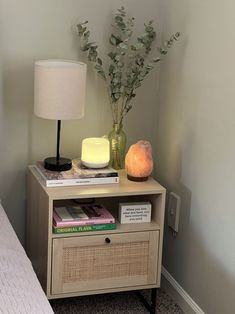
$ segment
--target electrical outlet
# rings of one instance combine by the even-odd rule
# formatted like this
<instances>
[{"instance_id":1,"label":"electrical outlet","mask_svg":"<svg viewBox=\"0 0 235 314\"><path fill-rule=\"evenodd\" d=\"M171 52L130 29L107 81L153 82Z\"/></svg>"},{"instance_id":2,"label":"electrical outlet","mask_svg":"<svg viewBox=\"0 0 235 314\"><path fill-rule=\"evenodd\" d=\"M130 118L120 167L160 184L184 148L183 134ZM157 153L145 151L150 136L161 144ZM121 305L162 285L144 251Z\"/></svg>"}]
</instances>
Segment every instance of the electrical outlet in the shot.
<instances>
[{"instance_id":1,"label":"electrical outlet","mask_svg":"<svg viewBox=\"0 0 235 314\"><path fill-rule=\"evenodd\" d=\"M168 210L168 226L173 229L174 232L178 232L179 220L180 212L181 200L180 196L179 196L173 192L171 192L169 197Z\"/></svg>"}]
</instances>

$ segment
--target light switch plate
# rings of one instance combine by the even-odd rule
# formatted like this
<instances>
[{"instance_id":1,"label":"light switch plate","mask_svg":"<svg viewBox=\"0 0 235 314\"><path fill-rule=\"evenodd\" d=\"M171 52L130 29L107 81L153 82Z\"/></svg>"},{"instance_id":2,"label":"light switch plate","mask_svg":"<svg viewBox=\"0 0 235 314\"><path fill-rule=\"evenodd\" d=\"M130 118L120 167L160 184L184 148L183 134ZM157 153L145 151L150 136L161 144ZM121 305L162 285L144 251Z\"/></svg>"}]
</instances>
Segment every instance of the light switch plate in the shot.
<instances>
[{"instance_id":1,"label":"light switch plate","mask_svg":"<svg viewBox=\"0 0 235 314\"><path fill-rule=\"evenodd\" d=\"M168 226L174 230L172 231L178 232L179 222L180 212L181 200L180 196L179 196L173 192L171 192L169 197L168 210Z\"/></svg>"}]
</instances>

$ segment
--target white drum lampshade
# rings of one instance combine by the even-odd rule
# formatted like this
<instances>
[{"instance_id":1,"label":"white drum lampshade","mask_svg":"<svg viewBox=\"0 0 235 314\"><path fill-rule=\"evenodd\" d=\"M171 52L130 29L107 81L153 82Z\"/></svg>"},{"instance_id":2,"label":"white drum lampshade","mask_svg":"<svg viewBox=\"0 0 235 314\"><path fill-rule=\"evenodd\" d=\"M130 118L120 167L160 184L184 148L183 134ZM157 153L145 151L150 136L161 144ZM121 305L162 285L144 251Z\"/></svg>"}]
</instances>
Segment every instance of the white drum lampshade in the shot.
<instances>
[{"instance_id":1,"label":"white drum lampshade","mask_svg":"<svg viewBox=\"0 0 235 314\"><path fill-rule=\"evenodd\" d=\"M60 143L60 136L61 120L79 119L84 116L85 97L86 85L86 64L68 60L43 60L35 62L34 91L34 112L36 116L47 119L58 120L57 137L57 152L56 157L50 157L45 159L44 164L46 169L54 171L60 171L69 170L72 165L71 160L60 157L59 149Z\"/></svg>"},{"instance_id":2,"label":"white drum lampshade","mask_svg":"<svg viewBox=\"0 0 235 314\"><path fill-rule=\"evenodd\" d=\"M107 166L109 162L110 158L110 144L108 139L99 137L94 137L92 138L87 138L82 141L82 149L81 160L83 164L87 167L92 168L103 168Z\"/></svg>"}]
</instances>

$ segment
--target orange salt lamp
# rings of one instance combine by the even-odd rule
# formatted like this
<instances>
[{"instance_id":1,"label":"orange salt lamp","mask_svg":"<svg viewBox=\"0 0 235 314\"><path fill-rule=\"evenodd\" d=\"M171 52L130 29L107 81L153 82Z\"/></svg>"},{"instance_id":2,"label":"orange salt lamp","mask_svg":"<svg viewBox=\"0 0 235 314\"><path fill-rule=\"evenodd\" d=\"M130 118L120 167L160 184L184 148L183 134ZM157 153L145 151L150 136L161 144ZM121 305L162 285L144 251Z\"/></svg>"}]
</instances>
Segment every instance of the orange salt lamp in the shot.
<instances>
[{"instance_id":1,"label":"orange salt lamp","mask_svg":"<svg viewBox=\"0 0 235 314\"><path fill-rule=\"evenodd\" d=\"M151 144L147 141L141 140L131 146L128 151L125 158L125 171L126 169L128 179L134 181L146 181L151 173L153 169L152 150Z\"/></svg>"}]
</instances>

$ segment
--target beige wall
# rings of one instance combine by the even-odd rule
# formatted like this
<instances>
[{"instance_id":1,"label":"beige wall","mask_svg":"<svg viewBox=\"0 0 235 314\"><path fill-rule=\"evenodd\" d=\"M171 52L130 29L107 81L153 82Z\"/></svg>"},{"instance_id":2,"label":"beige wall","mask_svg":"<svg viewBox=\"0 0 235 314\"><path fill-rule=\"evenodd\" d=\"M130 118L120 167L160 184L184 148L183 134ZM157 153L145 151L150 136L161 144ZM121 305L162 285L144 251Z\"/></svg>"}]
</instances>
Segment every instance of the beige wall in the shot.
<instances>
[{"instance_id":1,"label":"beige wall","mask_svg":"<svg viewBox=\"0 0 235 314\"><path fill-rule=\"evenodd\" d=\"M25 176L27 165L45 157L55 154L56 134L56 122L40 119L33 116L33 65L35 60L52 58L81 59L77 47L77 43L72 31L72 25L87 18L90 22L90 28L100 46L101 53L107 50L107 36L109 32L112 12L123 5L123 1L115 0L116 1L104 0L99 1L89 0L23 0L19 1L11 0L0 0L0 145L1 149L0 160L0 197L11 221L20 239L24 242L26 193L26 180ZM72 158L80 155L81 140L85 137L102 135L108 133L112 124L105 87L90 66L88 73L87 88L87 98L85 116L82 120L72 121L62 123L62 134L61 153ZM154 71L150 76L135 101L135 108L130 112L125 124L129 144L141 139L150 139L152 133L153 115L156 105L155 101L157 93L156 88L158 71ZM128 0L124 2L126 8L138 21L136 29L140 31L146 19L157 19L158 5L155 0L138 1Z\"/></svg>"},{"instance_id":2,"label":"beige wall","mask_svg":"<svg viewBox=\"0 0 235 314\"><path fill-rule=\"evenodd\" d=\"M170 273L207 314L230 314L235 313L235 210L234 194L235 182L234 176L235 172L235 65L234 59L235 45L234 37L235 33L235 21L234 16L235 4L232 0L226 1L212 0L202 1L182 0L178 1L170 0L164 0L163 6L164 16L164 38L174 31L182 31L182 38L163 62L161 70L160 97L160 106L156 133L157 141L155 148L157 171L158 176L168 189L177 193L182 197L182 205L178 237L174 239L166 227L165 233L164 254L163 264Z\"/></svg>"},{"instance_id":3,"label":"beige wall","mask_svg":"<svg viewBox=\"0 0 235 314\"><path fill-rule=\"evenodd\" d=\"M174 31L180 30L183 35L180 41L171 51L162 64L161 81L160 107L157 113L157 83L158 71L154 72L140 90L134 108L125 123L129 144L143 138L151 140L156 158L157 176L168 189L177 193L182 197L182 205L179 235L174 240L166 227L163 264L166 268L207 314L231 314L235 312L234 293L235 289L234 210L234 196L235 151L233 137L235 133L235 104L234 30L235 26L234 13L235 5L231 0L224 2L216 0L199 1L185 0L176 1L164 0L162 4L165 38ZM105 0L95 2L91 0L56 0L26 1L0 0L0 173L0 197L14 227L23 242L24 237L26 190L25 172L27 165L54 153L56 126L55 122L39 119L33 116L33 64L35 60L51 58L82 59L77 50L77 45L71 30L71 25L86 17L90 22L91 29L100 43L101 53L106 49L105 38L109 28L110 14L124 2ZM110 114L104 86L89 67L88 76L86 114L83 120L63 123L61 152L72 158L80 155L80 146L82 138L107 133L111 126ZM153 0L140 1L128 0L124 4L140 22L137 26L138 30L146 17L158 20L159 5Z\"/></svg>"}]
</instances>

